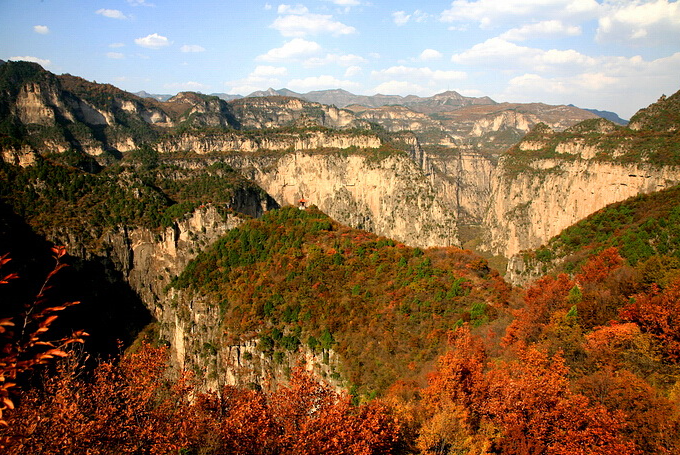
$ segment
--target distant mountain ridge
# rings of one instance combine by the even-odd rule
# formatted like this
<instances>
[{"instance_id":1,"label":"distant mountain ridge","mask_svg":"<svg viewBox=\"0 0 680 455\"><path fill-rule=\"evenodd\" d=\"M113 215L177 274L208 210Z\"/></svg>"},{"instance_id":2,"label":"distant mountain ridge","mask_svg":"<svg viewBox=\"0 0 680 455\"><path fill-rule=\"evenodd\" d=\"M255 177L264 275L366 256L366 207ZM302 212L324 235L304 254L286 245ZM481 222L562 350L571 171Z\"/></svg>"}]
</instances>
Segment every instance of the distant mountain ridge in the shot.
<instances>
[{"instance_id":1,"label":"distant mountain ridge","mask_svg":"<svg viewBox=\"0 0 680 455\"><path fill-rule=\"evenodd\" d=\"M605 119L617 124L624 126L628 124L628 120L621 118L617 113L609 111L585 108L580 108L586 111L593 113L598 116ZM577 107L572 104L568 105L570 106Z\"/></svg>"},{"instance_id":2,"label":"distant mountain ridge","mask_svg":"<svg viewBox=\"0 0 680 455\"><path fill-rule=\"evenodd\" d=\"M211 96L216 96L226 101L231 101L244 98L259 97L282 96L298 98L304 100L343 108L353 106L352 110L357 110L356 106L361 106L369 108L379 108L385 106L405 106L416 112L428 114L453 111L467 106L499 104L488 96L478 97L466 97L455 91L447 91L429 97L390 95L377 94L371 96L354 94L343 89L332 89L312 91L305 93L298 93L286 88L278 89L270 88L266 90L255 91L245 96L236 94L218 93L212 93ZM567 107L572 107L589 112L620 125L628 125L628 120L621 118L616 112L587 108L580 108L570 103ZM153 98L164 102L170 99L173 95L159 94L151 94L145 91L133 93L142 98Z\"/></svg>"},{"instance_id":3,"label":"distant mountain ridge","mask_svg":"<svg viewBox=\"0 0 680 455\"><path fill-rule=\"evenodd\" d=\"M251 97L282 96L299 98L304 100L343 108L352 105L359 105L374 108L390 105L399 105L407 107L417 112L430 113L454 110L464 106L473 105L497 104L490 97L466 97L454 91L448 91L428 97L421 97L414 95L403 96L378 94L370 96L364 95L357 95L342 89L334 89L313 91L306 93L298 93L285 88L278 90L270 88L263 91L256 91L246 96ZM230 96L232 100L237 95L213 94L225 100Z\"/></svg>"}]
</instances>

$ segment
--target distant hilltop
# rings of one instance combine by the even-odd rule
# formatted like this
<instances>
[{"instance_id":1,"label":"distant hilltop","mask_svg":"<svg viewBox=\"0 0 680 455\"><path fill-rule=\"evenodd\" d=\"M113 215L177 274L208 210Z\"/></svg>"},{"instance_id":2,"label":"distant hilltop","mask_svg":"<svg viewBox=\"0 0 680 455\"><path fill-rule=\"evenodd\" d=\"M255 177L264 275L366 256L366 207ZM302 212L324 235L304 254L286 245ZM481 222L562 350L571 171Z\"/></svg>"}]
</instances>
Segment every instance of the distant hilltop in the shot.
<instances>
[{"instance_id":1,"label":"distant hilltop","mask_svg":"<svg viewBox=\"0 0 680 455\"><path fill-rule=\"evenodd\" d=\"M596 115L617 124L624 126L628 124L628 120L622 119L619 115L615 113L610 111L600 110L595 109L581 108L582 109L595 114ZM572 104L568 105L570 106L577 107Z\"/></svg>"},{"instance_id":2,"label":"distant hilltop","mask_svg":"<svg viewBox=\"0 0 680 455\"><path fill-rule=\"evenodd\" d=\"M464 96L455 91L447 91L428 97L375 94L371 96L363 95L357 95L342 89L330 89L298 93L286 88L278 89L270 88L266 90L255 91L246 96L222 93L212 93L211 96L216 96L226 101L230 101L243 98L281 96L298 98L307 101L344 108L352 106L355 111L357 106L363 106L369 108L376 108L393 105L407 107L414 111L429 114L454 111L466 106L485 105L494 105L499 104L488 96L478 97L470 97ZM611 111L582 108L587 111L620 125L627 125L628 121ZM145 91L133 93L142 98L152 98L162 102L169 101L174 95L167 94L151 94ZM577 107L570 103L568 107Z\"/></svg>"},{"instance_id":3,"label":"distant hilltop","mask_svg":"<svg viewBox=\"0 0 680 455\"><path fill-rule=\"evenodd\" d=\"M210 94L226 101L244 98L257 97L282 96L298 98L307 101L330 105L342 108L352 105L358 105L375 108L390 105L399 105L407 107L417 112L430 113L451 111L465 106L476 105L492 105L497 103L487 96L481 97L466 97L454 91L448 91L429 97L390 95L377 94L370 96L354 94L342 89L334 89L314 91L306 93L298 93L285 88L277 90L270 88L263 91L257 91L245 96L220 93ZM164 94L151 94L141 91L134 94L143 98L152 98L163 102L169 100L174 95Z\"/></svg>"}]
</instances>

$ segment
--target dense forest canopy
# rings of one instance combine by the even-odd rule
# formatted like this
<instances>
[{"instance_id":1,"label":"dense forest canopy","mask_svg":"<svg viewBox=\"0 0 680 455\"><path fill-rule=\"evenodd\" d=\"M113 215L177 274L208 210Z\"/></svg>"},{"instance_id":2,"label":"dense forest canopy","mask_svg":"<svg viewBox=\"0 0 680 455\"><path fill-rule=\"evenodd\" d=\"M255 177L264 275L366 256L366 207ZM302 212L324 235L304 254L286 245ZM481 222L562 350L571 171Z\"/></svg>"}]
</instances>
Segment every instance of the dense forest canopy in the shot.
<instances>
[{"instance_id":1,"label":"dense forest canopy","mask_svg":"<svg viewBox=\"0 0 680 455\"><path fill-rule=\"evenodd\" d=\"M344 138L378 138L380 147L318 148L309 153L340 160L360 157L369 168L395 157L418 161L418 181L432 181L432 159L461 159L446 149L427 156L410 141L352 120L332 131L326 124L350 114L289 98L238 101L230 107L217 97L187 93L173 108L69 75L57 77L34 64L0 65L0 146L9 158L0 161L0 447L8 454L343 454L668 455L680 450L680 186L614 203L571 226L539 248L521 253L527 285L513 287L477 253L455 247L418 248L339 223L316 207L282 207L254 181L227 164L228 151L199 155L189 150L159 154L158 142L189 134L208 141L227 133L259 143L274 138L342 133ZM680 163L677 107L680 95L675 94L638 113L627 129L596 118L557 133L540 124L523 141L500 156L506 176L532 173L540 179L553 169L533 168L530 163L542 159L673 167ZM7 103L17 100L23 82L42 94L54 89L68 108L41 123L13 117ZM108 148L95 157L84 152L83 143L112 144L127 134L133 147L123 154ZM294 150L253 150L262 167ZM64 150L30 154L30 164L17 157L54 143L71 145ZM566 140L592 151L589 158L565 151ZM105 126L90 109L108 110L117 123ZM432 206L435 192L413 198L415 208ZM299 103L302 111L275 118L280 106ZM256 361L285 379L277 382L256 369ZM276 128L246 130L243 123L279 123ZM74 252L50 242L54 237L73 243ZM443 179L438 185L453 192L455 179ZM235 374L234 362L247 373L244 383ZM149 265L146 277L133 267L140 262ZM342 182L342 192L358 191L351 182ZM214 215L210 225L202 221L209 208ZM147 247L143 252L130 246L134 241ZM515 132L498 133L515 142Z\"/></svg>"}]
</instances>

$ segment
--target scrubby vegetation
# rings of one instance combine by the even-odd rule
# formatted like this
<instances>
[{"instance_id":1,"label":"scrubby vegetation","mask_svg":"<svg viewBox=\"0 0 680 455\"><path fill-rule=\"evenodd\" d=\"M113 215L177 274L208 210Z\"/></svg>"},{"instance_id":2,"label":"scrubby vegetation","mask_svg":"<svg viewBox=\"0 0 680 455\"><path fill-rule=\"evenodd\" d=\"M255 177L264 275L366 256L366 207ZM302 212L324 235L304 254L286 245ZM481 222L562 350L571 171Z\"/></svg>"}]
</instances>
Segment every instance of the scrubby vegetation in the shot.
<instances>
[{"instance_id":1,"label":"scrubby vegetation","mask_svg":"<svg viewBox=\"0 0 680 455\"><path fill-rule=\"evenodd\" d=\"M538 249L524 253L524 260L530 268L542 267L544 272L555 267L559 270L570 272L580 265L589 255L610 247L616 247L631 266L660 261L668 266L676 261L680 261L680 187L676 187L648 194L642 194L621 202L612 204L570 227Z\"/></svg>"},{"instance_id":2,"label":"scrubby vegetation","mask_svg":"<svg viewBox=\"0 0 680 455\"><path fill-rule=\"evenodd\" d=\"M173 283L177 288L190 289L220 306L223 327L234 342L257 334L260 349L273 355L280 351L296 351L302 343L312 350L334 349L343 359L342 375L350 385L365 393L382 392L398 379L416 379L442 350L446 332L467 322L474 327L494 321L506 303L509 289L495 271L491 271L484 261L470 252L454 248L423 251L340 225L315 209L304 211L289 207L268 213L260 219L247 222L201 253Z\"/></svg>"},{"instance_id":3,"label":"scrubby vegetation","mask_svg":"<svg viewBox=\"0 0 680 455\"><path fill-rule=\"evenodd\" d=\"M507 175L514 176L524 172L540 172L532 168L531 163L536 160L556 158L563 161L582 159L628 164L641 163L659 166L680 165L680 124L677 113L680 109L680 92L679 92L639 112L631 121L630 126L622 127L603 119L593 119L584 121L562 132L554 132L544 124L538 124L523 138L522 142L512 147L505 153L502 164ZM569 153L564 150L564 145L593 150L591 156Z\"/></svg>"},{"instance_id":4,"label":"scrubby vegetation","mask_svg":"<svg viewBox=\"0 0 680 455\"><path fill-rule=\"evenodd\" d=\"M301 342L292 338L322 328L306 342L312 348L338 350L361 371L381 366L364 351L349 355L355 339L375 350L390 346L379 358L398 374L386 378L380 399L339 394L299 369L292 372L290 384L269 393L229 387L214 395L196 391L191 373L172 378L165 373L166 349L142 343L116 361L108 361L85 371L73 357L18 394L4 414L8 424L0 432L6 453L104 453L265 453L580 454L666 454L680 451L680 307L680 273L660 264L655 275L643 264L632 268L613 247L592 256L570 275L546 276L520 294L497 283L481 261L468 253L451 250L414 251L387 240L343 228L316 212L285 209L235 231L198 260L175 285L231 299L223 312L225 327L232 334L256 324L262 350L298 349ZM429 342L442 346L425 384L417 363L430 354L424 348ZM418 374L399 369L405 352L421 353L406 366ZM291 250L299 253L280 268L274 262ZM438 286L449 293L442 304L426 296L438 295ZM479 305L464 306L472 301L488 303L493 312L480 311ZM318 268L327 269L326 280L317 281ZM238 290L231 294L222 284L225 279ZM510 306L495 304L510 296ZM409 299L424 296L417 306ZM395 305L411 301L407 310ZM362 267L363 260L374 265L369 269ZM342 284L328 280L344 277Z\"/></svg>"},{"instance_id":5,"label":"scrubby vegetation","mask_svg":"<svg viewBox=\"0 0 680 455\"><path fill-rule=\"evenodd\" d=\"M123 225L156 228L164 227L201 205L211 203L231 207L236 191L251 191L257 196L262 191L226 165L219 163L197 170L185 169L162 161L156 152L149 148L144 148L130 154L122 164L111 166L96 174L85 172L71 166L41 159L35 166L21 168L0 162L0 178L4 183L0 188L0 199L41 232L45 232L54 227L79 229L86 233L90 230ZM59 161L76 163L82 156L74 152L56 156Z\"/></svg>"}]
</instances>

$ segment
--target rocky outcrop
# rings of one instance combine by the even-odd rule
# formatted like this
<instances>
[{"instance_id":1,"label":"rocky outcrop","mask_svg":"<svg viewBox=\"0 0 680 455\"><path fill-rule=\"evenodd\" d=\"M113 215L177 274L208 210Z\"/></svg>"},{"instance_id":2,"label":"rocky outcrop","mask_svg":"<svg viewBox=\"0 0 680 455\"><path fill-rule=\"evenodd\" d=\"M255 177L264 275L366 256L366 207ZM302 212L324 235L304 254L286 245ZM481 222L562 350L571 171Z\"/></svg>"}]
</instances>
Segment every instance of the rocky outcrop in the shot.
<instances>
[{"instance_id":1,"label":"rocky outcrop","mask_svg":"<svg viewBox=\"0 0 680 455\"><path fill-rule=\"evenodd\" d=\"M537 124L543 123L556 131L561 131L584 120L598 117L594 114L572 106L551 106L538 103L530 104L506 103L474 103L459 106L454 110L448 110L426 114L404 106L385 106L377 108L367 108L363 106L349 106L360 118L378 124L390 132L413 131L422 143L447 147L467 145L477 147L484 152L499 153L516 143Z\"/></svg>"},{"instance_id":2,"label":"rocky outcrop","mask_svg":"<svg viewBox=\"0 0 680 455\"><path fill-rule=\"evenodd\" d=\"M446 152L432 153L423 153L420 160L416 160L429 178L432 185L438 189L438 193L455 211L457 222L468 224L480 224L483 220L488 201L491 195L492 177L496 164L494 160L470 147L463 147Z\"/></svg>"},{"instance_id":3,"label":"rocky outcrop","mask_svg":"<svg viewBox=\"0 0 680 455\"><path fill-rule=\"evenodd\" d=\"M242 222L242 218L233 214L222 214L215 206L202 206L188 216L165 229L157 231L142 227L121 227L110 229L100 234L92 233L86 236L81 232L75 232L65 229L57 228L46 236L55 243L65 245L71 254L86 260L98 257L106 259L124 278L127 283L135 290L154 316L158 317L157 306L164 298L165 288L172 278L182 272L188 263L192 259L205 247ZM259 201L253 199L260 211L264 210Z\"/></svg>"},{"instance_id":4,"label":"rocky outcrop","mask_svg":"<svg viewBox=\"0 0 680 455\"><path fill-rule=\"evenodd\" d=\"M420 132L428 130L443 130L443 126L435 120L431 119L428 115L414 111L404 106L386 106L370 109L361 106L350 107L356 114L361 119L380 125L388 131L393 132L407 131Z\"/></svg>"},{"instance_id":5,"label":"rocky outcrop","mask_svg":"<svg viewBox=\"0 0 680 455\"><path fill-rule=\"evenodd\" d=\"M356 134L325 130L310 130L293 133L245 134L224 132L215 134L190 132L164 138L157 143L156 148L161 153L172 153L189 151L200 154L219 152L245 152L295 150L311 150L327 148L340 149L346 149L352 147L363 149L380 147L381 141L377 136L366 134Z\"/></svg>"},{"instance_id":6,"label":"rocky outcrop","mask_svg":"<svg viewBox=\"0 0 680 455\"><path fill-rule=\"evenodd\" d=\"M680 168L671 166L663 167L639 164L618 164L614 162L598 162L581 157L572 160L558 159L539 159L530 163L530 169L519 174L507 173L507 158L502 159L498 168L494 173L489 206L484 221L487 232L484 246L494 253L509 257L526 249L538 247L567 227L609 204L640 194L664 189L680 182ZM576 152L579 148L578 144L563 144L562 146Z\"/></svg>"},{"instance_id":7,"label":"rocky outcrop","mask_svg":"<svg viewBox=\"0 0 680 455\"><path fill-rule=\"evenodd\" d=\"M16 165L23 167L30 166L36 163L38 158L38 154L32 147L25 145L21 146L17 146L7 147L3 149L0 156L5 163Z\"/></svg>"},{"instance_id":8,"label":"rocky outcrop","mask_svg":"<svg viewBox=\"0 0 680 455\"><path fill-rule=\"evenodd\" d=\"M385 157L372 156L370 152L365 154L309 153L296 152L265 159L256 157L234 156L225 159L233 167L252 179L280 204L296 204L302 198L340 222L398 240L413 246L425 247L458 244L455 211L448 204L448 200L440 193L441 189L431 181L424 171L405 154L391 154Z\"/></svg>"},{"instance_id":9,"label":"rocky outcrop","mask_svg":"<svg viewBox=\"0 0 680 455\"><path fill-rule=\"evenodd\" d=\"M340 109L331 105L320 104L289 97L275 96L271 97L254 97L238 99L229 103L230 109L243 129L253 129L276 128L284 126L320 126L328 128L340 129L353 128L365 129L370 127L367 121L358 119L350 110Z\"/></svg>"},{"instance_id":10,"label":"rocky outcrop","mask_svg":"<svg viewBox=\"0 0 680 455\"><path fill-rule=\"evenodd\" d=\"M157 317L159 322L162 337L168 341L172 347L173 363L178 369L200 372L201 385L204 390L221 390L224 385L236 385L244 387L251 387L255 386L268 391L288 382L290 370L303 363L305 368L328 382L340 387L337 371L340 363L337 354L331 350L313 352L304 343L294 352L288 351L282 356L275 356L270 352L263 351L258 344L258 333L253 333L237 339L225 330L222 324L219 306L204 297L187 292L171 289Z\"/></svg>"}]
</instances>

